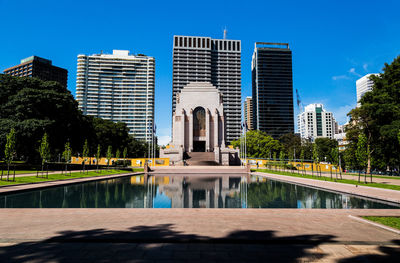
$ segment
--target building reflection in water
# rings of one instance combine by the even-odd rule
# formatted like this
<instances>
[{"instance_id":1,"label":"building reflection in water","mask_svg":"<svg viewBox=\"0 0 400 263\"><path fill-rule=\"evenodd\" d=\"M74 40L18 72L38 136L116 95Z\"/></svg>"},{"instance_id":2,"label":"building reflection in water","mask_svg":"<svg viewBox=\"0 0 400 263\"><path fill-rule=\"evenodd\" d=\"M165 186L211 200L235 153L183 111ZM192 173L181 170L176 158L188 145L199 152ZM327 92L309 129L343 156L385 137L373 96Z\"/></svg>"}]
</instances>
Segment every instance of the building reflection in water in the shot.
<instances>
[{"instance_id":1,"label":"building reflection in water","mask_svg":"<svg viewBox=\"0 0 400 263\"><path fill-rule=\"evenodd\" d=\"M146 194L144 198L145 207L148 208L166 207L171 208L247 208L247 183L248 177L241 174L225 176L220 176L207 174L207 175L199 174L195 176L176 175L172 176L154 175L148 176L139 176L136 182L145 184L146 188Z\"/></svg>"},{"instance_id":2,"label":"building reflection in water","mask_svg":"<svg viewBox=\"0 0 400 263\"><path fill-rule=\"evenodd\" d=\"M0 195L0 207L11 208L320 208L324 209L337 208L341 209L356 208L399 208L399 207L364 199L349 195L325 191L308 187L271 180L262 177L239 174L223 175L198 174L184 175L172 175L168 176L160 175L142 175L57 187L6 195Z\"/></svg>"}]
</instances>

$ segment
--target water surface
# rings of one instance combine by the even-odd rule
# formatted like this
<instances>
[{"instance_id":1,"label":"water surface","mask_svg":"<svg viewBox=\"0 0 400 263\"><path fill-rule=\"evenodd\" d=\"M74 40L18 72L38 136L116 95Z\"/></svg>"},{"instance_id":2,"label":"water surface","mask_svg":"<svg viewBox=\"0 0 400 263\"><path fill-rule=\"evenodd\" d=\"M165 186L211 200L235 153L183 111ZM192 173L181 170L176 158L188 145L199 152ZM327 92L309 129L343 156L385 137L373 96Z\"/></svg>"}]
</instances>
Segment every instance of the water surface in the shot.
<instances>
[{"instance_id":1,"label":"water surface","mask_svg":"<svg viewBox=\"0 0 400 263\"><path fill-rule=\"evenodd\" d=\"M344 194L325 191L268 179L256 176L231 175L215 176L196 174L198 175L152 176L138 175L127 177L55 187L9 195L0 195L0 208L7 208L324 208L328 209L333 208L399 208L399 207Z\"/></svg>"}]
</instances>

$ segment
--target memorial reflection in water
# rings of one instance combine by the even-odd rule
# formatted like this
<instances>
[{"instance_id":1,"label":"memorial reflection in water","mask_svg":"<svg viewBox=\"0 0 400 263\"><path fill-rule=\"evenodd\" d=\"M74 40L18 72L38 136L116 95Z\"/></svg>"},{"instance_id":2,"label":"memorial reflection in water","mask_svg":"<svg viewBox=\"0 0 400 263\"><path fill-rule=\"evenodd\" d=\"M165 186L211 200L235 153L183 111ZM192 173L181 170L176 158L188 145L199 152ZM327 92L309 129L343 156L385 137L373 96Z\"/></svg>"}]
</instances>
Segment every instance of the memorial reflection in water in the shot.
<instances>
[{"instance_id":1,"label":"memorial reflection in water","mask_svg":"<svg viewBox=\"0 0 400 263\"><path fill-rule=\"evenodd\" d=\"M190 175L140 175L115 179L56 187L16 194L0 195L0 207L13 208L126 208L323 208L330 209L337 208L341 209L356 208L400 208L395 205L391 205L343 194L324 191L307 187L271 180L261 177L240 174L225 175L194 174Z\"/></svg>"}]
</instances>

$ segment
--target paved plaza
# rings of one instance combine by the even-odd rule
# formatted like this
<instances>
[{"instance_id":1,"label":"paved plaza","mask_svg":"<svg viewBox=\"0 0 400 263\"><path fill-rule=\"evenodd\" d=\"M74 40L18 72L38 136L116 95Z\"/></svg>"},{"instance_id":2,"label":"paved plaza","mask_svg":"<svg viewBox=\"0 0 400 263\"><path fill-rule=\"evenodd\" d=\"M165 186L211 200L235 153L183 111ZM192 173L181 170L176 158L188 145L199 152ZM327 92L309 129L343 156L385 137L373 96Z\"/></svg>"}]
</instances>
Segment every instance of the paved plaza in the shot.
<instances>
[{"instance_id":1,"label":"paved plaza","mask_svg":"<svg viewBox=\"0 0 400 263\"><path fill-rule=\"evenodd\" d=\"M0 209L0 262L397 262L400 257L400 234L357 219L362 215L400 216L400 209L124 209ZM344 192L348 191L358 195L396 202L400 202L399 193L396 191L299 178L260 173L262 176L315 187ZM162 173L200 172L202 168L194 168L190 171L182 167L172 169L163 169ZM209 172L227 174L228 168L210 168ZM115 175L106 177L119 177L124 175ZM60 181L51 184L64 183Z\"/></svg>"}]
</instances>

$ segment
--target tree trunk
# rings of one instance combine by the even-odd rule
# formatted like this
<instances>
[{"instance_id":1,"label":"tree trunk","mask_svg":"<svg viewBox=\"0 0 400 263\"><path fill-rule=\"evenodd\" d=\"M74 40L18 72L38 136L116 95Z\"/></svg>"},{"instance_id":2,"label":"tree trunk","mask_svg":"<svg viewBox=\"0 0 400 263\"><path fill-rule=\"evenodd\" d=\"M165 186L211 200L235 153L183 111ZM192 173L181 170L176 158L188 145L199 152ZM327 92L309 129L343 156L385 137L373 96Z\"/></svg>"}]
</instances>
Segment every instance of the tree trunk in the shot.
<instances>
[{"instance_id":1,"label":"tree trunk","mask_svg":"<svg viewBox=\"0 0 400 263\"><path fill-rule=\"evenodd\" d=\"M7 177L7 181L9 181L9 175L10 169L10 165L8 162L8 168Z\"/></svg>"},{"instance_id":2,"label":"tree trunk","mask_svg":"<svg viewBox=\"0 0 400 263\"><path fill-rule=\"evenodd\" d=\"M333 180L332 173L332 164L330 167L330 172L331 180Z\"/></svg>"},{"instance_id":3,"label":"tree trunk","mask_svg":"<svg viewBox=\"0 0 400 263\"><path fill-rule=\"evenodd\" d=\"M360 170L358 170L358 182L360 182Z\"/></svg>"},{"instance_id":4,"label":"tree trunk","mask_svg":"<svg viewBox=\"0 0 400 263\"><path fill-rule=\"evenodd\" d=\"M372 183L372 173L370 169L370 183Z\"/></svg>"},{"instance_id":5,"label":"tree trunk","mask_svg":"<svg viewBox=\"0 0 400 263\"><path fill-rule=\"evenodd\" d=\"M312 172L312 176L313 178L313 173L314 163L312 163L312 168L311 166L312 170L311 168Z\"/></svg>"},{"instance_id":6,"label":"tree trunk","mask_svg":"<svg viewBox=\"0 0 400 263\"><path fill-rule=\"evenodd\" d=\"M365 169L364 170L364 183L367 184L367 173ZM368 168L367 167L367 169L368 169Z\"/></svg>"},{"instance_id":7,"label":"tree trunk","mask_svg":"<svg viewBox=\"0 0 400 263\"><path fill-rule=\"evenodd\" d=\"M14 171L13 176L13 180L15 183L15 164L14 166Z\"/></svg>"}]
</instances>

